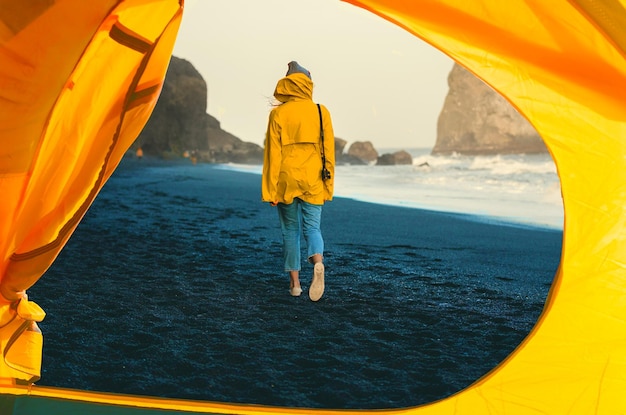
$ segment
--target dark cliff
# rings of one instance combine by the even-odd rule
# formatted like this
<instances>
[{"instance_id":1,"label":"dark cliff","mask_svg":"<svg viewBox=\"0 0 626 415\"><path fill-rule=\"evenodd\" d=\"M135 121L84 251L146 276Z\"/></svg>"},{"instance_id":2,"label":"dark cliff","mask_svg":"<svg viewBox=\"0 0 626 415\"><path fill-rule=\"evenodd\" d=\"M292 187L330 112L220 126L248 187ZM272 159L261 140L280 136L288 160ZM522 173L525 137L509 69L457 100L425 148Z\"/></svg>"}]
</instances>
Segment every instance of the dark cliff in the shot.
<instances>
[{"instance_id":1,"label":"dark cliff","mask_svg":"<svg viewBox=\"0 0 626 415\"><path fill-rule=\"evenodd\" d=\"M145 154L162 157L182 157L185 151L197 150L199 161L221 162L261 163L264 149L253 143L247 143L221 129L219 121L207 113L207 87L206 82L190 62L173 56L170 62L161 94L152 115L133 146L134 149L141 147Z\"/></svg>"}]
</instances>

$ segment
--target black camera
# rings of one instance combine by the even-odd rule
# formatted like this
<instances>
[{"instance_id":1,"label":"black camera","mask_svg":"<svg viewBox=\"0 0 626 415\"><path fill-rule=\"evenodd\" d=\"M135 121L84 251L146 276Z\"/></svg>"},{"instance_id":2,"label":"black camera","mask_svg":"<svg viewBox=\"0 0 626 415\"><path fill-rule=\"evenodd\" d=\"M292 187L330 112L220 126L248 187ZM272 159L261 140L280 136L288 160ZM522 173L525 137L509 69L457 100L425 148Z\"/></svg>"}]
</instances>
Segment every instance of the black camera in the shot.
<instances>
[{"instance_id":1,"label":"black camera","mask_svg":"<svg viewBox=\"0 0 626 415\"><path fill-rule=\"evenodd\" d=\"M331 179L331 175L330 171L326 168L324 167L321 172L321 177L323 181Z\"/></svg>"}]
</instances>

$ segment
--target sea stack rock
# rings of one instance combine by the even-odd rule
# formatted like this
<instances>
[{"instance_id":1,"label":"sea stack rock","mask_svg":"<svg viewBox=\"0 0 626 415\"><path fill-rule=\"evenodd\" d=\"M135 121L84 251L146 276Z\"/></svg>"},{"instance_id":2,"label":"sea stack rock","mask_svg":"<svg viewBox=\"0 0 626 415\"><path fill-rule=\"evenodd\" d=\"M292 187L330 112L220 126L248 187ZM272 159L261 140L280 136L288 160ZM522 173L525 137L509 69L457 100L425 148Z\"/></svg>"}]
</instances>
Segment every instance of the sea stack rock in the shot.
<instances>
[{"instance_id":1,"label":"sea stack rock","mask_svg":"<svg viewBox=\"0 0 626 415\"><path fill-rule=\"evenodd\" d=\"M362 142L357 141L351 144L348 151L348 155L358 158L367 163L375 162L378 158L378 153L370 141Z\"/></svg>"},{"instance_id":2,"label":"sea stack rock","mask_svg":"<svg viewBox=\"0 0 626 415\"><path fill-rule=\"evenodd\" d=\"M347 141L341 138L334 136L335 142L335 152L336 156L343 154L346 144L347 146Z\"/></svg>"},{"instance_id":3,"label":"sea stack rock","mask_svg":"<svg viewBox=\"0 0 626 415\"><path fill-rule=\"evenodd\" d=\"M411 165L413 161L412 155L404 150L400 150L402 151L397 151L393 153L386 153L378 157L376 165Z\"/></svg>"},{"instance_id":4,"label":"sea stack rock","mask_svg":"<svg viewBox=\"0 0 626 415\"><path fill-rule=\"evenodd\" d=\"M456 153L470 155L516 154L524 153L528 154L548 152L545 144L533 126L502 96L481 80L456 63L448 76L449 91L438 120L437 131L437 140L431 154L449 154Z\"/></svg>"}]
</instances>

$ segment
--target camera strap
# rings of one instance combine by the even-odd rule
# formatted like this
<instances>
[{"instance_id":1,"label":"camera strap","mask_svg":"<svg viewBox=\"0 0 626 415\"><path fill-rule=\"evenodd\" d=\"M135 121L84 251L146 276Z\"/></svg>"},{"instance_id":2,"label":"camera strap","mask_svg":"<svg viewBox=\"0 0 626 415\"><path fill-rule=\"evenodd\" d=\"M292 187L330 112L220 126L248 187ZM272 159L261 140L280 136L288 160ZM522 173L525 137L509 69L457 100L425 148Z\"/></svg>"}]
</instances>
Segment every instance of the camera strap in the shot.
<instances>
[{"instance_id":1,"label":"camera strap","mask_svg":"<svg viewBox=\"0 0 626 415\"><path fill-rule=\"evenodd\" d=\"M325 169L326 167L326 162L324 144L324 131L322 117L322 113L321 109L320 104L317 104L318 111L319 115L320 125L321 148L322 168Z\"/></svg>"}]
</instances>

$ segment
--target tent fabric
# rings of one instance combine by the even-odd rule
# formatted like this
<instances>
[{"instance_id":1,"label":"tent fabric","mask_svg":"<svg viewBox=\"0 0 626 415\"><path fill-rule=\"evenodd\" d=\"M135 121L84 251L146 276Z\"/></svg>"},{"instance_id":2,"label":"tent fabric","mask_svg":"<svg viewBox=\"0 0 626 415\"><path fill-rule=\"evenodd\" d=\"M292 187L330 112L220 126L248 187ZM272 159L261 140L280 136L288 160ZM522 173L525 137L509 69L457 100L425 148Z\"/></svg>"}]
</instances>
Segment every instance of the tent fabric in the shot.
<instances>
[{"instance_id":1,"label":"tent fabric","mask_svg":"<svg viewBox=\"0 0 626 415\"><path fill-rule=\"evenodd\" d=\"M4 359L0 360L0 381L11 383L6 379L15 378L15 367L29 367L28 372L16 378L27 380L38 377L42 342L35 329L26 329L19 323L19 304L27 302L22 293L34 284L54 261L96 196L148 119L159 95L182 15L182 4L177 0L59 0L19 2L0 1L0 160L0 326L0 338ZM39 359L13 351L7 355L7 343L29 347L34 352L39 347ZM9 341L19 330L23 339Z\"/></svg>"},{"instance_id":2,"label":"tent fabric","mask_svg":"<svg viewBox=\"0 0 626 415\"><path fill-rule=\"evenodd\" d=\"M626 210L626 0L424 0L417 2L401 0L346 0L391 21L445 53L502 94L539 131L555 161L560 178L565 214L562 259L542 316L526 339L504 362L463 391L430 405L377 413L446 414L553 414L626 413L626 274ZM0 0L0 171L0 292L6 300L18 300L20 292L33 285L56 257L92 201L146 121L157 99L181 18L182 2L171 0L64 0L22 3ZM210 413L312 413L308 410L237 405L120 397L15 385L2 378L2 393L46 397L55 396L83 402L113 401L122 405ZM366 413L362 411L316 410L315 413ZM0 314L16 313L14 307L0 305ZM0 340L8 335L0 330Z\"/></svg>"}]
</instances>

